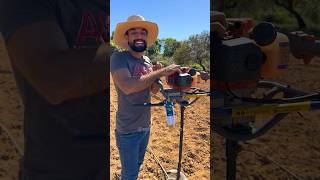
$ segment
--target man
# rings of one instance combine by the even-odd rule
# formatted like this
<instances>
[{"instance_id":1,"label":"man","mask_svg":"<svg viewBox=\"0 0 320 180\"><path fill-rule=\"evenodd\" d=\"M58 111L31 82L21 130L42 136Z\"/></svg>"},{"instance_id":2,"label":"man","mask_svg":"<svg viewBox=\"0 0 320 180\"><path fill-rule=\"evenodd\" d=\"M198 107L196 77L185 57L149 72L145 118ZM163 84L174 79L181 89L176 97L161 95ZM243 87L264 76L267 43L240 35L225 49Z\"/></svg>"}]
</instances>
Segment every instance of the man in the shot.
<instances>
[{"instance_id":1,"label":"man","mask_svg":"<svg viewBox=\"0 0 320 180\"><path fill-rule=\"evenodd\" d=\"M24 156L21 166L21 180L99 180L107 178L108 151L107 122L107 97L106 90L107 82L108 52L107 5L105 0L79 0L75 1L57 0L0 0L0 28L6 43L11 62L24 105L24 138L25 142Z\"/></svg>"},{"instance_id":2,"label":"man","mask_svg":"<svg viewBox=\"0 0 320 180\"><path fill-rule=\"evenodd\" d=\"M118 96L118 110L116 116L116 141L120 156L122 169L121 174L121 180L133 180L137 179L140 167L143 161L149 139L150 129L150 120L151 116L150 107L135 106L132 104L141 104L146 102L150 102L150 90L155 93L158 89L156 82L154 81L162 76L167 76L175 72L180 71L180 66L175 64L153 71L150 59L142 54L146 49L146 48L151 46L157 38L158 30L157 24L147 21L141 15L133 15L128 18L126 22L118 23L114 35L114 42L118 47L127 50L122 52L113 54L111 57L111 64L110 68Z\"/></svg>"}]
</instances>

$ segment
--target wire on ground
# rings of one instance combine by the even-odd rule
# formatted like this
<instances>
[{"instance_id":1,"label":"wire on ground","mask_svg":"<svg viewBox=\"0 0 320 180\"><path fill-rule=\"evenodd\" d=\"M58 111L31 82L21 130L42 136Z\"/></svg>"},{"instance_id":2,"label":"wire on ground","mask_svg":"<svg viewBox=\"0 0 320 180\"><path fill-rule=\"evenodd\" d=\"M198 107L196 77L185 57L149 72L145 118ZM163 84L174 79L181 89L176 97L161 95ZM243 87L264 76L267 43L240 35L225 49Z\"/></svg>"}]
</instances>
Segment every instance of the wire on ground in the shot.
<instances>
[{"instance_id":1,"label":"wire on ground","mask_svg":"<svg viewBox=\"0 0 320 180\"><path fill-rule=\"evenodd\" d=\"M148 147L147 151L151 154L152 154L153 158L157 163L160 167L165 176L166 179L170 178L169 177L165 169L162 165L157 157L154 153L152 149L150 148L152 147Z\"/></svg>"},{"instance_id":2,"label":"wire on ground","mask_svg":"<svg viewBox=\"0 0 320 180\"><path fill-rule=\"evenodd\" d=\"M246 147L247 148L243 148L243 150L250 152L252 152L261 157L266 159L280 168L284 171L291 175L293 177L297 180L301 180L303 179L291 171L287 168L282 165L274 160L268 157L267 156L260 153L253 149L250 149ZM243 143L242 145L244 145Z\"/></svg>"}]
</instances>

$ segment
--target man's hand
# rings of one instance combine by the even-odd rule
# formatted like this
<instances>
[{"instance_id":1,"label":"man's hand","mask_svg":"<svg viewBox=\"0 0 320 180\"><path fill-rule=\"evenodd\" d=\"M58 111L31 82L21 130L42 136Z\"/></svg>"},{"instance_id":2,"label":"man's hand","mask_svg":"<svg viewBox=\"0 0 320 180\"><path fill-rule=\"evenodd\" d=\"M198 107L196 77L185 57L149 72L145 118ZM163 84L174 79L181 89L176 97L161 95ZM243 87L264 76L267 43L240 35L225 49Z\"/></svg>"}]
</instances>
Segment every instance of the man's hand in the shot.
<instances>
[{"instance_id":1,"label":"man's hand","mask_svg":"<svg viewBox=\"0 0 320 180\"><path fill-rule=\"evenodd\" d=\"M161 71L161 76L168 76L176 72L182 73L181 72L181 67L180 65L172 64L166 67L161 69L162 73Z\"/></svg>"},{"instance_id":2,"label":"man's hand","mask_svg":"<svg viewBox=\"0 0 320 180\"><path fill-rule=\"evenodd\" d=\"M218 38L223 38L226 31L227 25L226 17L223 13L215 11L211 11L210 15L211 17L210 27L212 32L213 31L214 36L216 36Z\"/></svg>"},{"instance_id":3,"label":"man's hand","mask_svg":"<svg viewBox=\"0 0 320 180\"><path fill-rule=\"evenodd\" d=\"M185 66L180 68L182 72L183 73L185 73L189 72L190 68L191 67L187 67Z\"/></svg>"},{"instance_id":4,"label":"man's hand","mask_svg":"<svg viewBox=\"0 0 320 180\"><path fill-rule=\"evenodd\" d=\"M158 70L164 67L161 63L157 61L153 66L152 68L153 70L154 71Z\"/></svg>"},{"instance_id":5,"label":"man's hand","mask_svg":"<svg viewBox=\"0 0 320 180\"><path fill-rule=\"evenodd\" d=\"M160 89L160 87L158 83L154 82L151 86L151 92L154 94L158 93Z\"/></svg>"}]
</instances>

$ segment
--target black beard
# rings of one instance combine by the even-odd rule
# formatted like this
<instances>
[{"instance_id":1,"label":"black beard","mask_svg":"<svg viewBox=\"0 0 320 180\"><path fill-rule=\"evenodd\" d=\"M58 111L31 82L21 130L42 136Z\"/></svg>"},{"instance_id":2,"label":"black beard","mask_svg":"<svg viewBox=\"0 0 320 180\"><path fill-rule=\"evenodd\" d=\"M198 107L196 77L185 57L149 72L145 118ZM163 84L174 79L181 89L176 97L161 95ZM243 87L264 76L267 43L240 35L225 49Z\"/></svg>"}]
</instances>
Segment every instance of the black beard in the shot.
<instances>
[{"instance_id":1,"label":"black beard","mask_svg":"<svg viewBox=\"0 0 320 180\"><path fill-rule=\"evenodd\" d=\"M139 40L135 40L132 42L128 42L128 44L133 51L138 52L142 52L146 50L147 46L147 44L145 40L138 39L144 42L144 46L137 46L139 47L135 46L136 41L137 41Z\"/></svg>"}]
</instances>

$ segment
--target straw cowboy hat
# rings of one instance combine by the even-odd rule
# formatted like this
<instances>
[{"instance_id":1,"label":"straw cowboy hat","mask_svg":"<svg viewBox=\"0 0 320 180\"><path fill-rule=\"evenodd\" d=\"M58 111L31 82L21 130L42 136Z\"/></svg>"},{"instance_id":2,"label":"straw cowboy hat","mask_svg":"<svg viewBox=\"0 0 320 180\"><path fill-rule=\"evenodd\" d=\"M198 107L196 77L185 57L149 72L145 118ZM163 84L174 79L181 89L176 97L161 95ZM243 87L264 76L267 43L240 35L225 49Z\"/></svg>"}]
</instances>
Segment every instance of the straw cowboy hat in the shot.
<instances>
[{"instance_id":1,"label":"straw cowboy hat","mask_svg":"<svg viewBox=\"0 0 320 180\"><path fill-rule=\"evenodd\" d=\"M146 29L148 33L146 43L147 41L147 47L151 47L157 38L158 32L158 28L157 24L149 21L146 21L143 16L139 15L133 15L129 17L128 18L126 22L124 22L118 23L116 27L113 40L116 46L120 48L127 49L129 48L128 43L128 42L125 37L125 34L129 29L134 28L142 28Z\"/></svg>"}]
</instances>

